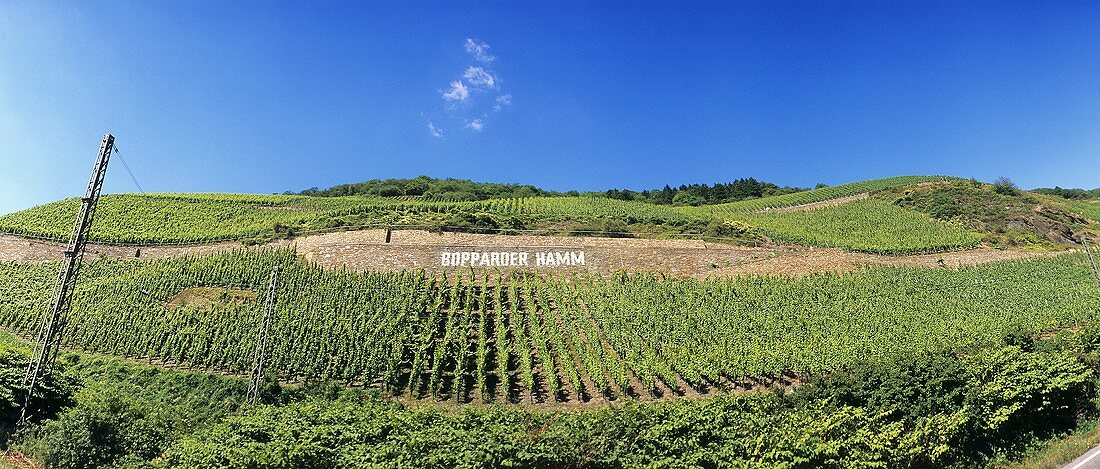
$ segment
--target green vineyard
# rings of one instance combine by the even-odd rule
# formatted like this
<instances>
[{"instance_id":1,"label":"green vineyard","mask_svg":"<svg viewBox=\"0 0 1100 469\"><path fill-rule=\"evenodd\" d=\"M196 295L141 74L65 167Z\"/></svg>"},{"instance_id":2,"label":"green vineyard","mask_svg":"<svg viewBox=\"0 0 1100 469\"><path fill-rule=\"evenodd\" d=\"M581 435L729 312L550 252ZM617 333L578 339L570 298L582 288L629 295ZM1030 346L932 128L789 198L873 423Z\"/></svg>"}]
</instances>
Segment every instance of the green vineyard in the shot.
<instances>
[{"instance_id":1,"label":"green vineyard","mask_svg":"<svg viewBox=\"0 0 1100 469\"><path fill-rule=\"evenodd\" d=\"M412 226L433 229L458 225L457 229L472 229L514 233L526 229L583 234L587 231L638 231L645 235L671 233L678 236L722 238L729 235L710 229L721 221L735 220L778 243L833 247L878 254L907 254L943 251L977 246L980 237L957 226L935 221L923 214L877 199L857 201L807 212L761 212L760 208L796 205L895 187L939 180L943 177L908 176L868 181L722 205L697 207L658 205L591 196L573 197L538 197L459 202L421 200L416 198L272 196L256 195L206 194L108 195L100 202L91 236L93 242L146 244L185 244L243 240L257 242L312 233L372 226ZM69 199L0 217L0 233L58 240L65 239L80 201ZM1095 211L1094 206L1080 202L1081 211Z\"/></svg>"},{"instance_id":2,"label":"green vineyard","mask_svg":"<svg viewBox=\"0 0 1100 469\"><path fill-rule=\"evenodd\" d=\"M98 261L89 265L76 293L65 340L70 348L241 374L249 369L264 295L240 295L240 291L262 292L271 268L283 267L272 331L271 371L284 380L335 380L352 385L379 387L391 395L470 402L537 402L656 396L735 387L749 379L769 379L834 370L866 360L903 356L910 353L992 344L1011 331L1052 331L1095 318L1100 304L1100 293L1082 254L957 269L871 268L848 274L820 274L804 278L750 277L704 280L672 279L653 274L620 274L608 277L535 275L431 276L420 273L358 273L325 271L297 262L293 250L256 249L211 256L140 262ZM28 336L35 330L54 279L55 266L4 263L0 271L0 325Z\"/></svg>"},{"instance_id":3,"label":"green vineyard","mask_svg":"<svg viewBox=\"0 0 1100 469\"><path fill-rule=\"evenodd\" d=\"M922 183L936 182L954 179L943 176L901 176L895 177L863 181L821 188L777 196L695 208L693 212L719 217L735 214L748 213L796 206L842 198L870 192Z\"/></svg>"},{"instance_id":4,"label":"green vineyard","mask_svg":"<svg viewBox=\"0 0 1100 469\"><path fill-rule=\"evenodd\" d=\"M891 255L924 253L974 247L979 244L981 237L960 226L933 220L923 214L902 208L886 202L872 199L852 202L841 205L806 211L779 213L736 214L729 217L761 228L774 240L782 243L844 248L851 251Z\"/></svg>"},{"instance_id":5,"label":"green vineyard","mask_svg":"<svg viewBox=\"0 0 1100 469\"><path fill-rule=\"evenodd\" d=\"M93 242L153 244L198 243L246 239L273 232L280 226L298 231L323 230L344 227L369 226L444 226L460 214L487 214L499 217L522 217L525 223L552 223L556 221L588 221L599 218L620 220L626 223L645 223L680 226L693 222L705 224L705 220L672 207L594 197L543 197L465 202L428 201L403 198L340 197L336 198L273 195L189 194L134 195L105 195L99 204L91 237ZM79 199L68 199L0 217L0 232L25 236L59 240L69 235L72 220L79 207Z\"/></svg>"}]
</instances>

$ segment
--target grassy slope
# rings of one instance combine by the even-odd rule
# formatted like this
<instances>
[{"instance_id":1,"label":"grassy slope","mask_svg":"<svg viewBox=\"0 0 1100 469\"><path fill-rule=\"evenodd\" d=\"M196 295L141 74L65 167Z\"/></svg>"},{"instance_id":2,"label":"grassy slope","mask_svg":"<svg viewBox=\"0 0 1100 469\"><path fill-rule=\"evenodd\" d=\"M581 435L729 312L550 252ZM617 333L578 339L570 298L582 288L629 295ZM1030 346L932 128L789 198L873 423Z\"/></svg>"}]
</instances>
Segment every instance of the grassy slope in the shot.
<instances>
[{"instance_id":1,"label":"grassy slope","mask_svg":"<svg viewBox=\"0 0 1100 469\"><path fill-rule=\"evenodd\" d=\"M1064 203L1085 216L1094 223L1100 223L1100 200L1080 200L1078 201L1065 201Z\"/></svg>"},{"instance_id":2,"label":"grassy slope","mask_svg":"<svg viewBox=\"0 0 1100 469\"><path fill-rule=\"evenodd\" d=\"M989 244L1010 247L1020 247L1049 248L1064 244L1084 227L1080 222L1080 212L1063 200L1030 192L998 193L993 186L964 181L925 187L897 189L881 194L882 198L894 201L897 205L925 213L937 219L959 223L983 234L983 241Z\"/></svg>"},{"instance_id":3,"label":"grassy slope","mask_svg":"<svg viewBox=\"0 0 1100 469\"><path fill-rule=\"evenodd\" d=\"M1002 469L1057 469L1084 454L1092 448L1100 444L1100 421L1092 420L1081 425L1071 434L1052 439L1039 447L1034 454L1018 461L997 464L993 466Z\"/></svg>"}]
</instances>

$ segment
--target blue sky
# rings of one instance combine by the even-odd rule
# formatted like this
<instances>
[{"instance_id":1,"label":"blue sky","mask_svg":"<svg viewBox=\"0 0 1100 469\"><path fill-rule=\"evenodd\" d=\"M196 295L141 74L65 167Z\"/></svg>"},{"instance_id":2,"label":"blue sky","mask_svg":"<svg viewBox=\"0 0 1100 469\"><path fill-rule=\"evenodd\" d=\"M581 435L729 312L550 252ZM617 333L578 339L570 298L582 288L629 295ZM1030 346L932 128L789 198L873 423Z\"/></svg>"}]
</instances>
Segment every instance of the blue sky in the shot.
<instances>
[{"instance_id":1,"label":"blue sky","mask_svg":"<svg viewBox=\"0 0 1100 469\"><path fill-rule=\"evenodd\" d=\"M667 183L718 182L750 176L788 185L806 186L904 174L947 174L990 180L1003 174L1023 186L1100 187L1100 7L1094 2L491 2L169 2L165 1L65 2L10 0L0 3L0 214L81 193L102 133L109 131L147 192L213 191L269 193L378 178L424 175L534 184L553 189L655 188ZM117 163L108 174L107 193L138 190Z\"/></svg>"}]
</instances>

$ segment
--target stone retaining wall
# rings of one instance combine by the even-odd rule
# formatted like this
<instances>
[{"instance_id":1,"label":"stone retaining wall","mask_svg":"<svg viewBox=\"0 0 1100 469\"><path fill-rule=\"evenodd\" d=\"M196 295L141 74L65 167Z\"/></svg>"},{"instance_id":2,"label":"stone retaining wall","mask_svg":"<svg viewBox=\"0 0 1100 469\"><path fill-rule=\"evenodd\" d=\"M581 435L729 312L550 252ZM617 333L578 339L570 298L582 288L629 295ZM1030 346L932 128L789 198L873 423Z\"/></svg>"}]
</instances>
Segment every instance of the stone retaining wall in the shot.
<instances>
[{"instance_id":1,"label":"stone retaining wall","mask_svg":"<svg viewBox=\"0 0 1100 469\"><path fill-rule=\"evenodd\" d=\"M85 260L93 260L101 258L124 259L157 259L196 254L207 254L242 248L241 242L226 242L188 246L147 246L143 247L109 246L94 244L88 244L85 251ZM10 235L0 234L0 261L40 262L59 261L63 258L67 245L55 242L36 240ZM281 244L287 244L284 240Z\"/></svg>"},{"instance_id":2,"label":"stone retaining wall","mask_svg":"<svg viewBox=\"0 0 1100 469\"><path fill-rule=\"evenodd\" d=\"M636 271L656 271L675 276L691 276L710 270L730 267L765 258L772 254L768 250L677 247L662 247L622 245L618 246L574 244L517 245L514 241L510 244L407 244L389 243L329 244L317 246L306 254L307 259L323 267L333 269L394 271L423 269L429 272L484 271L543 271L566 272L588 271L606 273L623 270ZM554 260L540 263L547 256ZM462 261L455 262L459 255Z\"/></svg>"}]
</instances>

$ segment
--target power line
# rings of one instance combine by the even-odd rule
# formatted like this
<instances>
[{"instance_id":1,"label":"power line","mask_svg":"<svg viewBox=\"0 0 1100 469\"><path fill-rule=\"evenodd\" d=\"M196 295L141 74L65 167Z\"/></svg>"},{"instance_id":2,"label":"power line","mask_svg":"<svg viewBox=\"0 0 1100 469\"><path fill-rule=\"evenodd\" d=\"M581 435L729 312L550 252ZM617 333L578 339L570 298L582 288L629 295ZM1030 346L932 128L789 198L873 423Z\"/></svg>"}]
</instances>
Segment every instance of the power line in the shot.
<instances>
[{"instance_id":1,"label":"power line","mask_svg":"<svg viewBox=\"0 0 1100 469\"><path fill-rule=\"evenodd\" d=\"M140 184L137 180L134 174L122 156L117 146L114 149L114 153L118 156L124 167L126 171L140 192L144 194L145 192Z\"/></svg>"},{"instance_id":2,"label":"power line","mask_svg":"<svg viewBox=\"0 0 1100 469\"><path fill-rule=\"evenodd\" d=\"M260 397L260 386L264 378L264 369L267 352L266 348L269 337L270 322L276 305L276 299L280 267L276 267L271 271L264 315L258 331L253 363L250 373L250 383L246 393L246 400L253 405L258 404Z\"/></svg>"}]
</instances>

